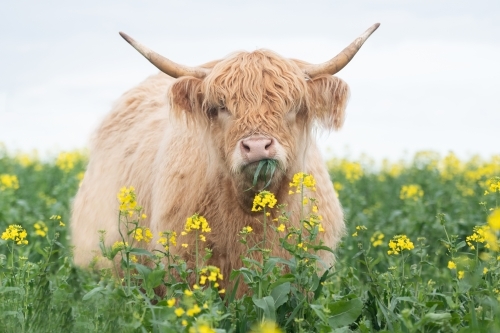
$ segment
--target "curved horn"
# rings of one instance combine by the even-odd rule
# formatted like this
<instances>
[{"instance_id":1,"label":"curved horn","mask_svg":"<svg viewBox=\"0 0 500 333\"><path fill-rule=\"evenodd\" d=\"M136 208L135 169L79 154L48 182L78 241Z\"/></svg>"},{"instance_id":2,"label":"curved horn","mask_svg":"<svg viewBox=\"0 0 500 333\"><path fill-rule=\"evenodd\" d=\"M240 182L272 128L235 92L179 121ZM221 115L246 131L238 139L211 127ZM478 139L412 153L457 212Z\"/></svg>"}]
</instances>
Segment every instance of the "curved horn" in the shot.
<instances>
[{"instance_id":1,"label":"curved horn","mask_svg":"<svg viewBox=\"0 0 500 333\"><path fill-rule=\"evenodd\" d=\"M202 79L211 71L205 68L199 67L190 67L178 64L164 57L145 46L136 41L132 38L123 32L118 33L131 45L155 66L161 71L175 78L183 76L191 76L196 77Z\"/></svg>"},{"instance_id":2,"label":"curved horn","mask_svg":"<svg viewBox=\"0 0 500 333\"><path fill-rule=\"evenodd\" d=\"M373 25L336 56L330 60L322 64L310 65L304 68L304 73L312 78L321 74L326 74L333 75L338 72L346 66L356 54L363 44L372 33L379 27L380 23L377 23Z\"/></svg>"}]
</instances>

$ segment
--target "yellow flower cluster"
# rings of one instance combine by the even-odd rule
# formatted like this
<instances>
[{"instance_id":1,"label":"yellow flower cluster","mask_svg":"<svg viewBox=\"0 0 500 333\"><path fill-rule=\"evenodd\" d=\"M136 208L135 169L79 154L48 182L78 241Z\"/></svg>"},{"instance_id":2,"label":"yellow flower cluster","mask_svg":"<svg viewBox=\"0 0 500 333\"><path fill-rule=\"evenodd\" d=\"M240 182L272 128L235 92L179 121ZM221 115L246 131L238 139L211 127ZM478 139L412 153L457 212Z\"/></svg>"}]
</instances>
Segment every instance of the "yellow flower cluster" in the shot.
<instances>
[{"instance_id":1,"label":"yellow flower cluster","mask_svg":"<svg viewBox=\"0 0 500 333\"><path fill-rule=\"evenodd\" d=\"M392 240L390 240L388 245L390 249L388 252L389 255L397 255L404 250L410 250L414 249L414 245L406 235L395 235Z\"/></svg>"},{"instance_id":2,"label":"yellow flower cluster","mask_svg":"<svg viewBox=\"0 0 500 333\"><path fill-rule=\"evenodd\" d=\"M317 226L319 232L323 232L325 231L322 225L323 218L321 215L311 214L306 222L304 222L304 227L308 230ZM315 205L313 208L316 207ZM284 225L283 228L284 230Z\"/></svg>"},{"instance_id":3,"label":"yellow flower cluster","mask_svg":"<svg viewBox=\"0 0 500 333\"><path fill-rule=\"evenodd\" d=\"M267 207L272 208L276 205L277 201L273 193L272 193L268 191L262 191L255 195L255 197L253 203L252 211L255 212L261 211L263 208Z\"/></svg>"},{"instance_id":4,"label":"yellow flower cluster","mask_svg":"<svg viewBox=\"0 0 500 333\"><path fill-rule=\"evenodd\" d=\"M128 242L118 241L112 245L112 251L119 251L123 250L129 246Z\"/></svg>"},{"instance_id":5,"label":"yellow flower cluster","mask_svg":"<svg viewBox=\"0 0 500 333\"><path fill-rule=\"evenodd\" d=\"M409 184L411 185L406 185L402 186L400 193L400 199L403 200L412 200L416 201L424 195L424 193L420 186L415 184Z\"/></svg>"},{"instance_id":6,"label":"yellow flower cluster","mask_svg":"<svg viewBox=\"0 0 500 333\"><path fill-rule=\"evenodd\" d=\"M382 232L378 231L377 231L371 236L370 240L372 244L373 247L377 247L382 245L383 244L383 240L385 236Z\"/></svg>"},{"instance_id":7,"label":"yellow flower cluster","mask_svg":"<svg viewBox=\"0 0 500 333\"><path fill-rule=\"evenodd\" d=\"M442 178L446 180L451 180L456 174L460 173L464 169L464 165L463 164L454 153L450 152L440 163L439 166L439 170Z\"/></svg>"},{"instance_id":8,"label":"yellow flower cluster","mask_svg":"<svg viewBox=\"0 0 500 333\"><path fill-rule=\"evenodd\" d=\"M59 215L53 215L49 218L52 220L55 220L59 222L59 226L64 227L65 225L65 223L61 220L61 216Z\"/></svg>"},{"instance_id":9,"label":"yellow flower cluster","mask_svg":"<svg viewBox=\"0 0 500 333\"><path fill-rule=\"evenodd\" d=\"M177 245L177 234L174 230L174 232L166 231L168 232L164 232L160 233L160 237L157 243L163 245L166 251L170 250L169 249L169 244L175 246Z\"/></svg>"},{"instance_id":10,"label":"yellow flower cluster","mask_svg":"<svg viewBox=\"0 0 500 333\"><path fill-rule=\"evenodd\" d=\"M485 184L487 189L485 192L485 195L492 193L500 192L500 177L494 177L496 178L489 179Z\"/></svg>"},{"instance_id":11,"label":"yellow flower cluster","mask_svg":"<svg viewBox=\"0 0 500 333\"><path fill-rule=\"evenodd\" d=\"M448 269L452 270L457 268L456 264L454 263L456 262L450 261L448 263Z\"/></svg>"},{"instance_id":12,"label":"yellow flower cluster","mask_svg":"<svg viewBox=\"0 0 500 333\"><path fill-rule=\"evenodd\" d=\"M125 213L129 213L127 214L132 215L134 211L138 208L136 199L135 188L132 186L128 187L130 188L122 187L120 191L117 196L118 199L120 204L119 208L120 212Z\"/></svg>"},{"instance_id":13,"label":"yellow flower cluster","mask_svg":"<svg viewBox=\"0 0 500 333\"><path fill-rule=\"evenodd\" d=\"M41 237L45 237L47 235L48 229L47 225L42 221L39 221L34 224L35 232L35 234Z\"/></svg>"},{"instance_id":14,"label":"yellow flower cluster","mask_svg":"<svg viewBox=\"0 0 500 333\"><path fill-rule=\"evenodd\" d=\"M183 234L184 235L193 230L200 230L202 231L200 232L207 233L211 232L211 228L210 228L206 219L202 216L198 214L194 214L194 215L188 218L187 218Z\"/></svg>"},{"instance_id":15,"label":"yellow flower cluster","mask_svg":"<svg viewBox=\"0 0 500 333\"><path fill-rule=\"evenodd\" d=\"M246 226L245 228L244 226L240 232L240 234L248 234L252 232L253 230L254 229L250 226Z\"/></svg>"},{"instance_id":16,"label":"yellow flower cluster","mask_svg":"<svg viewBox=\"0 0 500 333\"><path fill-rule=\"evenodd\" d=\"M75 151L71 152L61 152L58 156L56 160L56 166L60 169L65 172L68 172L75 168L75 164L76 164L81 161L86 160L87 157L85 152L83 151Z\"/></svg>"},{"instance_id":17,"label":"yellow flower cluster","mask_svg":"<svg viewBox=\"0 0 500 333\"><path fill-rule=\"evenodd\" d=\"M495 250L499 249L498 248L497 240L495 235L492 231L489 225L482 226L475 226L473 229L473 234L466 237L466 243L473 251L478 243L485 243L485 248Z\"/></svg>"},{"instance_id":18,"label":"yellow flower cluster","mask_svg":"<svg viewBox=\"0 0 500 333\"><path fill-rule=\"evenodd\" d=\"M223 276L221 273L219 268L215 266L208 266L204 268L203 267L200 271L199 282L200 285L205 285L207 281L207 280L214 283L214 287L216 288L220 285L217 282L217 280L223 280Z\"/></svg>"},{"instance_id":19,"label":"yellow flower cluster","mask_svg":"<svg viewBox=\"0 0 500 333\"><path fill-rule=\"evenodd\" d=\"M216 333L216 331L206 324L202 324L197 327L190 327L189 332L190 333Z\"/></svg>"},{"instance_id":20,"label":"yellow flower cluster","mask_svg":"<svg viewBox=\"0 0 500 333\"><path fill-rule=\"evenodd\" d=\"M1 174L0 177L0 191L3 191L7 189L13 189L15 190L19 188L19 184L18 179L16 175L5 174Z\"/></svg>"},{"instance_id":21,"label":"yellow flower cluster","mask_svg":"<svg viewBox=\"0 0 500 333\"><path fill-rule=\"evenodd\" d=\"M307 174L303 172L297 172L293 177L292 182L289 183L290 189L289 194L297 193L301 193L301 190L302 186L303 186L312 190L312 191L316 191L316 182L313 176L309 174Z\"/></svg>"},{"instance_id":22,"label":"yellow flower cluster","mask_svg":"<svg viewBox=\"0 0 500 333\"><path fill-rule=\"evenodd\" d=\"M500 208L497 208L492 211L492 212L488 217L487 222L488 224L492 229L497 231L500 230Z\"/></svg>"},{"instance_id":23,"label":"yellow flower cluster","mask_svg":"<svg viewBox=\"0 0 500 333\"><path fill-rule=\"evenodd\" d=\"M18 245L26 245L28 244L28 240L26 240L27 236L27 233L25 229L24 229L19 225L10 225L2 234L1 239L6 240L12 240Z\"/></svg>"},{"instance_id":24,"label":"yellow flower cluster","mask_svg":"<svg viewBox=\"0 0 500 333\"><path fill-rule=\"evenodd\" d=\"M356 226L355 230L356 230L352 235L353 237L357 237L358 235L358 231L363 231L368 229L365 226L361 225L357 226Z\"/></svg>"},{"instance_id":25,"label":"yellow flower cluster","mask_svg":"<svg viewBox=\"0 0 500 333\"><path fill-rule=\"evenodd\" d=\"M263 322L262 322L251 330L250 333L280 333L282 332L279 328L274 322L269 321L265 321Z\"/></svg>"},{"instance_id":26,"label":"yellow flower cluster","mask_svg":"<svg viewBox=\"0 0 500 333\"><path fill-rule=\"evenodd\" d=\"M133 236L138 242L143 241L147 243L148 243L152 240L153 236L149 228L145 227L138 227L134 230L133 235Z\"/></svg>"}]
</instances>

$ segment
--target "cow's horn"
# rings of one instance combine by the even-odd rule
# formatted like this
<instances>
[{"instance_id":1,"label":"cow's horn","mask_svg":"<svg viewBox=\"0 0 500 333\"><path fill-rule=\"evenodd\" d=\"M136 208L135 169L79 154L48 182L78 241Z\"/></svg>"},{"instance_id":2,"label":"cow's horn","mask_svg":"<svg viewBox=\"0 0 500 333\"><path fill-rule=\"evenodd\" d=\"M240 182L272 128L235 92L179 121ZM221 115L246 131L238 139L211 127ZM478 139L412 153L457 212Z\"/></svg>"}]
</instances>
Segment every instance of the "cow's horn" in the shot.
<instances>
[{"instance_id":1,"label":"cow's horn","mask_svg":"<svg viewBox=\"0 0 500 333\"><path fill-rule=\"evenodd\" d=\"M333 75L338 72L346 66L356 54L363 44L372 33L379 27L380 23L377 23L373 25L336 56L330 60L322 64L310 65L304 68L304 73L310 77L314 77L322 74L326 74Z\"/></svg>"},{"instance_id":2,"label":"cow's horn","mask_svg":"<svg viewBox=\"0 0 500 333\"><path fill-rule=\"evenodd\" d=\"M178 64L168 59L157 53L145 46L136 41L132 38L123 32L119 32L120 35L141 54L160 70L165 73L175 78L183 76L191 76L196 77L201 79L205 77L211 70L205 68L199 67L190 67Z\"/></svg>"}]
</instances>

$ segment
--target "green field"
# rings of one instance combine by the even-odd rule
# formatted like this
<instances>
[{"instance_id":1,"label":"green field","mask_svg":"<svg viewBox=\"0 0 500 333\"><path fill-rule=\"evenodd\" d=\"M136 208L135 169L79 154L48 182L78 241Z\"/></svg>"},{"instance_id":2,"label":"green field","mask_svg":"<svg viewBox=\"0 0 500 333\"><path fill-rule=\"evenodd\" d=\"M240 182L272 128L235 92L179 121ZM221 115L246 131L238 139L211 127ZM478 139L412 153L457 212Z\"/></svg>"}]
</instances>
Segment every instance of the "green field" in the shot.
<instances>
[{"instance_id":1,"label":"green field","mask_svg":"<svg viewBox=\"0 0 500 333\"><path fill-rule=\"evenodd\" d=\"M314 240L321 229L321 217L315 215L303 216L304 223L301 229L288 229L286 208L274 202L272 193L262 193L254 205L264 213L272 209L284 212L278 221L268 221L268 227L276 230L276 240L290 252L290 259L270 257L264 243L248 244L249 252L244 266L229 276L220 276L216 267L205 267L204 262L210 254L203 250L202 236L208 232L215 232L201 216L193 215L188 222L187 232L196 232L200 238L196 268L190 268L168 251L171 246L183 246L177 234L151 235L149 229L141 227L141 209L129 187L120 194L121 211L116 213L129 232L111 248L103 248L102 260L113 260L125 271L121 279L115 278L112 270L82 270L73 266L68 228L71 202L83 177L87 158L85 152L64 152L51 159L41 159L35 154L13 154L0 147L0 332L500 332L500 252L497 238L500 226L500 155L486 160L476 157L463 161L451 153L444 157L432 152L420 152L410 161L374 163L366 158L361 160L331 159L328 164L333 183L344 209L348 230L336 254L338 259L335 267L325 271L320 270L316 251L325 250ZM240 299L235 298L231 290L221 291L218 287L219 280L232 278L248 284L253 293ZM297 177L297 199L308 205L315 205L312 178ZM150 253L140 248L144 242L160 242L165 248L164 252ZM253 230L246 229L240 233L242 243ZM260 261L251 260L254 251L263 253ZM161 298L154 293L159 286L167 294ZM196 285L187 284L190 277L195 276Z\"/></svg>"}]
</instances>

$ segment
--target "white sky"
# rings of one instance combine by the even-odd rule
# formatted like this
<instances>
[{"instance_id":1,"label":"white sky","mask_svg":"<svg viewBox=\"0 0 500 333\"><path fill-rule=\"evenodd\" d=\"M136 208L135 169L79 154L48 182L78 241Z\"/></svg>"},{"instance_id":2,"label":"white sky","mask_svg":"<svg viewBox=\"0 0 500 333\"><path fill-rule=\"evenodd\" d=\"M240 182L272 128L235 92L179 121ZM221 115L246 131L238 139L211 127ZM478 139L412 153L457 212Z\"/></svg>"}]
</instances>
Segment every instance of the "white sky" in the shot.
<instances>
[{"instance_id":1,"label":"white sky","mask_svg":"<svg viewBox=\"0 0 500 333\"><path fill-rule=\"evenodd\" d=\"M351 86L351 98L347 110L347 119L342 131L321 138L323 147L330 147L334 154L355 156L364 153L379 160L384 157L395 159L410 155L419 150L434 150L444 154L451 150L463 157L478 153L486 157L500 152L500 1L428 0L302 1L241 0L225 1L148 0L136 1L4 1L0 8L0 140L11 150L38 150L42 152L85 147L91 133L121 94L157 70L118 36L118 31L123 31L172 60L189 65L196 65L220 58L237 50L271 49L283 55L317 63L329 60L376 21L382 25L368 40L348 66L337 74Z\"/></svg>"}]
</instances>

